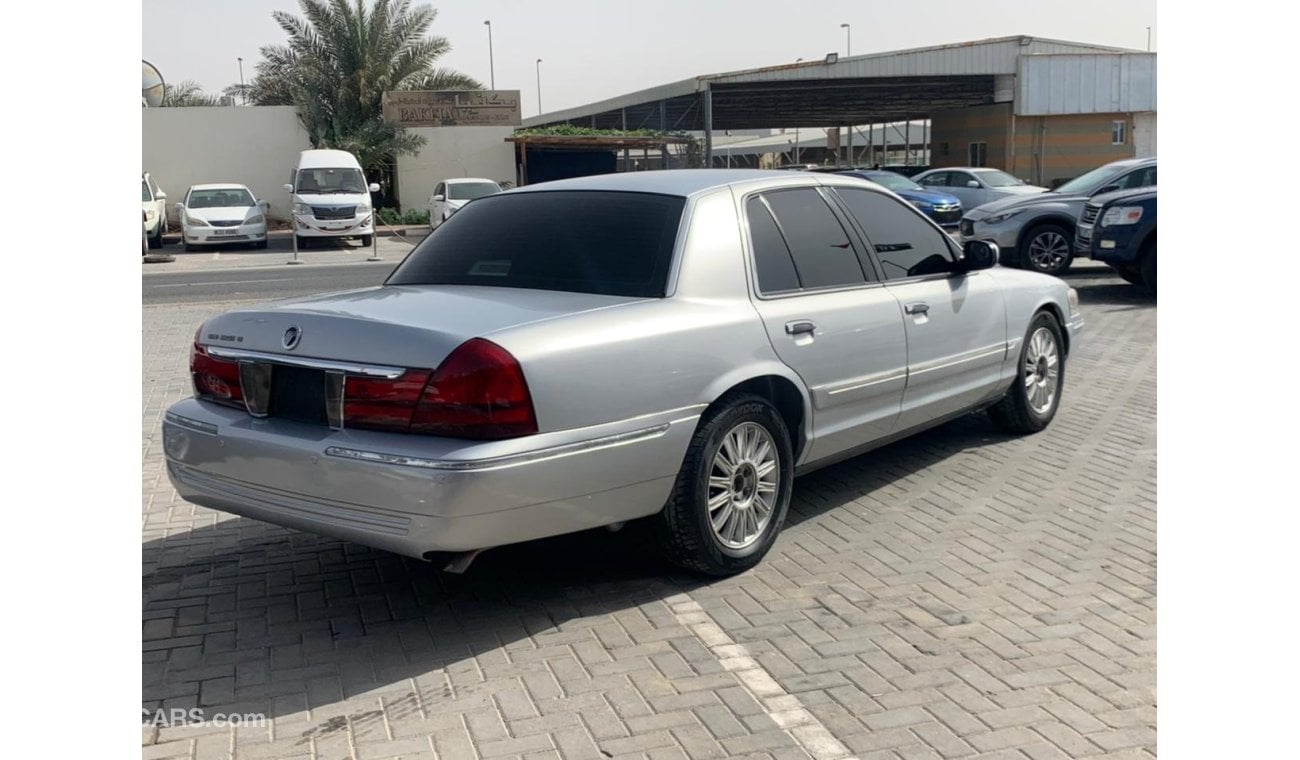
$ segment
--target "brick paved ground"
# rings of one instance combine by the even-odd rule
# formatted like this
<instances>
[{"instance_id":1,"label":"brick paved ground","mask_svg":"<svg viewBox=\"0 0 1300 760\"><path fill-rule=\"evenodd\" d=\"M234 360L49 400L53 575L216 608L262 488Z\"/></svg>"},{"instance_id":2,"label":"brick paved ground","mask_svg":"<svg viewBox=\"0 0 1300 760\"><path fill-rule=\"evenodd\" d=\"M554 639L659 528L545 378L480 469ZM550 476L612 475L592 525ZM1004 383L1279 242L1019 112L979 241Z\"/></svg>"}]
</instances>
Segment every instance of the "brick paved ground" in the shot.
<instances>
[{"instance_id":1,"label":"brick paved ground","mask_svg":"<svg viewBox=\"0 0 1300 760\"><path fill-rule=\"evenodd\" d=\"M143 704L146 709L200 707L213 713L263 713L269 720L260 728L145 728L144 758L636 757L1149 758L1155 753L1155 305L1096 269L1073 274L1089 322L1086 343L1071 357L1062 409L1051 429L1037 436L1009 440L976 415L798 480L790 524L762 566L738 578L708 582L663 568L630 533L590 533L495 550L482 556L466 576L446 576L421 563L196 507L177 499L164 476L158 427L164 406L188 393L185 352L198 322L228 305L146 307L144 319Z\"/></svg>"}]
</instances>

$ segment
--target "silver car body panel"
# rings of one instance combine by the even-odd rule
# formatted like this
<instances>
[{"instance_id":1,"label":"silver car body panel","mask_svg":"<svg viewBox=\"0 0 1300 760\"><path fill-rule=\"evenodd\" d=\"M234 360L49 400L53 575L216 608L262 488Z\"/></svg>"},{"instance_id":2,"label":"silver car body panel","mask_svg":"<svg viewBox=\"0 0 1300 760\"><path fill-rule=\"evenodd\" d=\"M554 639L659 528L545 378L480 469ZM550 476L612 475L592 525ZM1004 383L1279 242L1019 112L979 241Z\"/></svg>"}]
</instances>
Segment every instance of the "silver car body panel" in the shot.
<instances>
[{"instance_id":1,"label":"silver car body panel","mask_svg":"<svg viewBox=\"0 0 1300 760\"><path fill-rule=\"evenodd\" d=\"M797 186L847 185L889 192L856 178L774 172L700 170L591 177L507 191L513 193L582 188L678 194L687 198L664 299L468 286L387 286L298 299L227 312L204 323L197 339L213 352L252 354L268 361L378 373L404 367L432 369L462 342L479 336L502 346L517 359L525 374L538 420L538 434L493 442L322 427L266 417L196 399L181 400L168 411L162 427L170 477L183 498L213 508L419 557L430 551L464 551L580 530L654 514L668 498L690 441L707 407L743 382L767 377L796 389L803 404L801 470L995 399L1011 385L1021 340L1035 310L1051 307L1076 335L1083 321L1069 312L1066 284L1045 275L998 268L957 276L936 276L776 298L759 298L741 200L751 191ZM802 318L817 323L813 334L789 335L784 323ZM920 299L931 307L923 319L904 313L904 304ZM291 326L298 328L293 350L280 340Z\"/></svg>"}]
</instances>

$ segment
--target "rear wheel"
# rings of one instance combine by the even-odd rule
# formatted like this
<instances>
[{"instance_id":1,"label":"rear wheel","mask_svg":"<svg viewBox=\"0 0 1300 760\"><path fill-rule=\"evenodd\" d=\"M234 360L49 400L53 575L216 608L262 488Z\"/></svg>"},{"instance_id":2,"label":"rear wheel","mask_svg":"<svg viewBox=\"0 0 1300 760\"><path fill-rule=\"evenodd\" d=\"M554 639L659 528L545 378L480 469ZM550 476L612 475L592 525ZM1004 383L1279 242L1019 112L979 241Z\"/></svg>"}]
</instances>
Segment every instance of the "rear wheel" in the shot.
<instances>
[{"instance_id":1,"label":"rear wheel","mask_svg":"<svg viewBox=\"0 0 1300 760\"><path fill-rule=\"evenodd\" d=\"M1048 312L1039 312L1031 321L1021 348L1016 378L1005 397L988 411L998 429L1012 433L1023 434L1041 431L1051 422L1059 405L1061 390L1063 386L1065 362L1061 329L1056 319Z\"/></svg>"},{"instance_id":2,"label":"rear wheel","mask_svg":"<svg viewBox=\"0 0 1300 760\"><path fill-rule=\"evenodd\" d=\"M1064 227L1055 223L1038 225L1029 230L1024 239L1022 261L1026 268L1052 275L1057 275L1066 271L1072 263L1073 250L1069 231Z\"/></svg>"},{"instance_id":3,"label":"rear wheel","mask_svg":"<svg viewBox=\"0 0 1300 760\"><path fill-rule=\"evenodd\" d=\"M672 562L688 569L714 576L733 575L755 566L772 546L786 518L792 490L793 456L788 430L776 409L762 397L745 394L731 397L701 423L689 447L669 501L660 515L659 530L664 555Z\"/></svg>"}]
</instances>

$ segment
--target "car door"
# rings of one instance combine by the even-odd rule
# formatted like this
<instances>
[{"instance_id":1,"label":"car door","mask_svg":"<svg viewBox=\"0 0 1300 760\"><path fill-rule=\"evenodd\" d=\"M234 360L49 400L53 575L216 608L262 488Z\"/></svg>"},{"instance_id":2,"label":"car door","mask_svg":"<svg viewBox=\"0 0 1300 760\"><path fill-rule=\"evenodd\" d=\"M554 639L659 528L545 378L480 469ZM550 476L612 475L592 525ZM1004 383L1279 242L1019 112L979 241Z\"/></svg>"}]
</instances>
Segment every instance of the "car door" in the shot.
<instances>
[{"instance_id":1,"label":"car door","mask_svg":"<svg viewBox=\"0 0 1300 760\"><path fill-rule=\"evenodd\" d=\"M436 185L431 201L430 212L430 224L435 226L441 223L445 207L445 202L446 184L441 182ZM439 196L444 200L436 200Z\"/></svg>"},{"instance_id":2,"label":"car door","mask_svg":"<svg viewBox=\"0 0 1300 760\"><path fill-rule=\"evenodd\" d=\"M963 208L968 210L993 200L989 193L973 173L962 171L951 171L949 178L949 185L946 191L956 196L961 200ZM971 186L972 181L976 186Z\"/></svg>"},{"instance_id":3,"label":"car door","mask_svg":"<svg viewBox=\"0 0 1300 760\"><path fill-rule=\"evenodd\" d=\"M154 203L155 209L161 224L165 224L167 211L166 204L166 195L151 175L146 175L146 177Z\"/></svg>"},{"instance_id":4,"label":"car door","mask_svg":"<svg viewBox=\"0 0 1300 760\"><path fill-rule=\"evenodd\" d=\"M1005 306L1002 292L988 270L955 275L950 272L959 254L951 239L912 207L882 193L839 186L835 191L868 241L889 292L895 296L902 312L907 338L907 375L898 428L903 431L973 406L998 392L1008 351Z\"/></svg>"},{"instance_id":5,"label":"car door","mask_svg":"<svg viewBox=\"0 0 1300 760\"><path fill-rule=\"evenodd\" d=\"M806 187L769 191L748 196L743 204L754 279L754 301L777 355L801 377L809 391L812 404L812 438L803 461L829 457L891 434L897 424L906 374L906 338L901 312L894 296L884 288L861 247L861 242L845 230L847 222L821 189Z\"/></svg>"}]
</instances>

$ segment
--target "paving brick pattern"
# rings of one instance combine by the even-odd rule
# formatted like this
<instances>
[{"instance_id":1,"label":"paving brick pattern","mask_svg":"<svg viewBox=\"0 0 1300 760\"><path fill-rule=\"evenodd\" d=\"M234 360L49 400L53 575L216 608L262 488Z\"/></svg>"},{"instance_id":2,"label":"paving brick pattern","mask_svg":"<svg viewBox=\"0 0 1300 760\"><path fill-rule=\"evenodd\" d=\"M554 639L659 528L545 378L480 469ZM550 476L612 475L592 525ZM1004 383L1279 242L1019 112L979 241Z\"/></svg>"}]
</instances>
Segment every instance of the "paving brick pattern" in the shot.
<instances>
[{"instance_id":1,"label":"paving brick pattern","mask_svg":"<svg viewBox=\"0 0 1300 760\"><path fill-rule=\"evenodd\" d=\"M236 728L179 726L142 729L144 758L894 758L1151 758L1155 752L1155 304L1116 279L1085 268L1072 276L1089 321L1086 342L1070 357L1063 406L1049 431L1020 439L1003 436L979 415L799 479L788 527L762 566L739 577L713 582L664 568L636 530L587 533L490 551L464 576L447 576L422 563L189 505L175 496L164 475L159 428L163 408L187 394L186 354L197 323L230 303L144 308L143 570L143 708L264 714L266 726Z\"/></svg>"}]
</instances>

